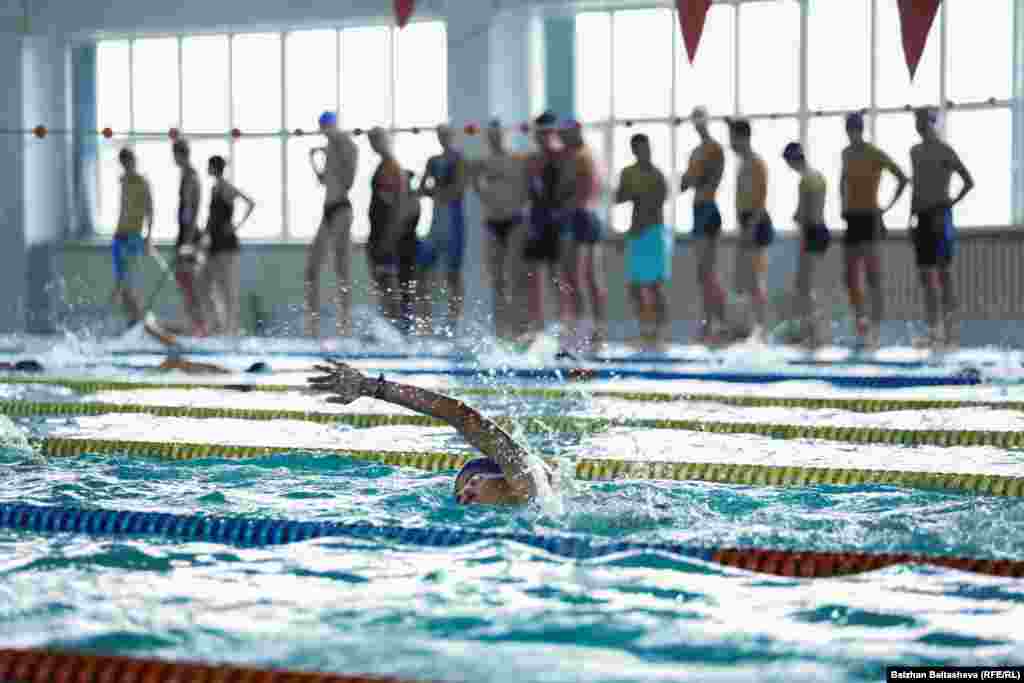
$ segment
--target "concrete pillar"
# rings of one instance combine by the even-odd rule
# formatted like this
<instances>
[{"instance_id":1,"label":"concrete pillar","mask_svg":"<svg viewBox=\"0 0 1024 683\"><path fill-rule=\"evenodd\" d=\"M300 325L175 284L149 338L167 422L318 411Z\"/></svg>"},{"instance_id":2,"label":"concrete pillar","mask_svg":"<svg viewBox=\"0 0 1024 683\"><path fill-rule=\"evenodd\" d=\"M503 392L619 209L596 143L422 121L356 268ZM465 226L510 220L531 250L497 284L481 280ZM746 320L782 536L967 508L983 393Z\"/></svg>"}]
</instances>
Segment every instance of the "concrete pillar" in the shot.
<instances>
[{"instance_id":1,"label":"concrete pillar","mask_svg":"<svg viewBox=\"0 0 1024 683\"><path fill-rule=\"evenodd\" d=\"M509 123L525 121L539 109L535 83L539 59L541 24L528 9L497 13L491 3L464 3L458 12L447 17L449 76L449 117L457 127L473 121L483 127L494 115ZM477 197L470 191L466 204L466 251L463 272L466 294L463 330L482 329L488 334L493 333L493 292L485 285L482 216ZM466 156L477 157L487 154L483 135L461 137ZM525 147L526 138L515 134L511 140L516 147Z\"/></svg>"},{"instance_id":2,"label":"concrete pillar","mask_svg":"<svg viewBox=\"0 0 1024 683\"><path fill-rule=\"evenodd\" d=\"M1012 218L1015 225L1024 224L1024 0L1014 0L1013 33L1014 54L1013 59L1013 126L1012 143L1013 147L1012 162Z\"/></svg>"},{"instance_id":3,"label":"concrete pillar","mask_svg":"<svg viewBox=\"0 0 1024 683\"><path fill-rule=\"evenodd\" d=\"M25 292L23 162L25 139L23 135L11 132L0 134L0 176L5 180L0 185L0 290L4 293L0 299L0 332L22 331ZM22 114L22 58L21 17L14 13L13 3L0 11L0 90L6 94L0 101L0 129L14 131L23 127Z\"/></svg>"},{"instance_id":4,"label":"concrete pillar","mask_svg":"<svg viewBox=\"0 0 1024 683\"><path fill-rule=\"evenodd\" d=\"M73 48L71 57L72 79L72 106L71 117L74 122L74 129L80 132L74 139L72 147L72 207L69 218L68 235L77 238L88 238L95 234L94 218L97 192L96 179L96 166L98 162L98 142L96 136L86 133L97 130L97 81L96 62L97 50L95 44L87 44Z\"/></svg>"},{"instance_id":5,"label":"concrete pillar","mask_svg":"<svg viewBox=\"0 0 1024 683\"><path fill-rule=\"evenodd\" d=\"M545 68L545 83L546 107L552 110L561 118L575 117L575 61L576 57L575 34L575 16L549 16L544 22Z\"/></svg>"},{"instance_id":6,"label":"concrete pillar","mask_svg":"<svg viewBox=\"0 0 1024 683\"><path fill-rule=\"evenodd\" d=\"M43 34L26 36L23 42L22 59L22 81L25 85L22 94L22 119L28 129L40 124L55 131L43 139L28 137L24 149L24 198L26 210L23 220L26 274L25 309L25 326L27 331L35 333L56 332L57 305L60 300L60 275L58 265L58 251L68 227L68 191L70 180L69 152L73 138L65 132L71 128L68 103L70 99L70 64L68 51L61 37Z\"/></svg>"}]
</instances>

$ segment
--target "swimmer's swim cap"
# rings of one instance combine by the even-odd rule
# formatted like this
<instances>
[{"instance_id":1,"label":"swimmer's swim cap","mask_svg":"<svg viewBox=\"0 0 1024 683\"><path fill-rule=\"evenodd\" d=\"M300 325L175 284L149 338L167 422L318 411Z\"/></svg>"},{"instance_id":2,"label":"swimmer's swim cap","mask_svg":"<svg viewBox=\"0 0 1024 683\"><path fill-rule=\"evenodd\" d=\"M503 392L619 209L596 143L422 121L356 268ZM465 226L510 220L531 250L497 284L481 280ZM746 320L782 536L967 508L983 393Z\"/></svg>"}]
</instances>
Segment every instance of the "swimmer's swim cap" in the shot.
<instances>
[{"instance_id":1,"label":"swimmer's swim cap","mask_svg":"<svg viewBox=\"0 0 1024 683\"><path fill-rule=\"evenodd\" d=\"M925 106L915 110L915 115L917 120L928 124L934 126L938 125L940 117L940 113L938 109L934 107Z\"/></svg>"},{"instance_id":2,"label":"swimmer's swim cap","mask_svg":"<svg viewBox=\"0 0 1024 683\"><path fill-rule=\"evenodd\" d=\"M503 474L501 467L492 458L480 457L471 460L464 464L457 475L455 482L465 481L477 474Z\"/></svg>"},{"instance_id":3,"label":"swimmer's swim cap","mask_svg":"<svg viewBox=\"0 0 1024 683\"><path fill-rule=\"evenodd\" d=\"M332 111L325 111L320 115L319 120L319 125L324 126L337 125L337 114Z\"/></svg>"},{"instance_id":4,"label":"swimmer's swim cap","mask_svg":"<svg viewBox=\"0 0 1024 683\"><path fill-rule=\"evenodd\" d=\"M805 158L802 146L797 142L792 142L787 144L783 151L783 158L787 160L797 161Z\"/></svg>"}]
</instances>

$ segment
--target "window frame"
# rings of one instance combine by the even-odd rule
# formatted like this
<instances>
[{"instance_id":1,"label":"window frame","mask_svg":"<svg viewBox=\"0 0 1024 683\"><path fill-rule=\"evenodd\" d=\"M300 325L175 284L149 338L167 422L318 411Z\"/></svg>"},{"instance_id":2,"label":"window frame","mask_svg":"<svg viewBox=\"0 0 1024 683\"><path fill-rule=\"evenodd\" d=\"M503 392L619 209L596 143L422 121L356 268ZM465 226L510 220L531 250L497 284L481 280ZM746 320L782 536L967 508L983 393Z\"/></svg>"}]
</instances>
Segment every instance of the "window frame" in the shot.
<instances>
[{"instance_id":1,"label":"window frame","mask_svg":"<svg viewBox=\"0 0 1024 683\"><path fill-rule=\"evenodd\" d=\"M675 227L677 236L684 236L678 217L679 201L678 178L684 170L679 153L679 126L689 124L688 112L679 112L677 96L677 60L685 57L675 2L652 1L590 9L584 8L571 12L575 18L583 14L608 14L611 27L608 70L610 82L609 93L609 115L605 120L582 122L583 128L602 134L607 155L603 160L608 186L613 188L617 182L614 169L618 166L614 144L616 128L624 126L651 124L669 125L672 166L663 170L670 179L670 192L665 214ZM615 13L666 7L672 10L674 24L672 35L674 55L670 88L671 111L669 116L626 119L615 117L616 84L613 66L616 49ZM861 109L812 109L809 105L809 2L799 1L800 9L798 79L799 102L796 111L750 114L742 112L743 73L741 68L743 17L740 6L762 2L778 2L778 0L714 0L714 5L728 5L734 7L733 34L733 79L734 95L732 112L712 112L712 122L721 121L728 116L742 116L753 122L790 119L798 121L799 141L808 148L810 122L818 118L840 117L852 111L864 113L867 139L875 139L877 117L903 113L910 117L910 105L885 107L879 106L879 36L878 25L881 0L869 0L868 71L869 99ZM984 110L1013 110L1013 99L994 98L982 101L952 102L949 98L951 71L950 53L949 6L942 2L928 41L939 41L939 99L929 104L940 108L944 114ZM1012 227L1014 206L1006 206L1007 221L1000 225L957 225L961 229L998 229ZM784 215L776 218L782 232L796 232ZM609 226L613 225L613 208L609 202L603 209L603 218ZM942 116L940 135L947 139L946 122L949 116ZM578 78L575 86L577 100L586 85ZM726 232L734 232L733 222L726 219ZM764 157L782 150L758 150Z\"/></svg>"},{"instance_id":2,"label":"window frame","mask_svg":"<svg viewBox=\"0 0 1024 683\"><path fill-rule=\"evenodd\" d=\"M288 128L288 102L287 39L290 34L314 28L335 32L336 53L334 57L339 77L336 92L335 110L340 110L344 86L342 51L343 33L346 29L387 26L387 50L391 56L389 121L385 127L392 133L429 133L434 127L405 125L397 119L395 94L399 86L395 60L399 46L401 29L389 23L367 21L350 24L334 24L315 27L285 27L272 30L230 30L102 35L86 42L98 46L105 42L127 42L128 93L128 130L115 130L111 139L107 140L98 135L98 144L134 146L142 142L171 141L170 131L137 130L133 99L135 86L134 55L136 41L158 38L173 38L176 42L178 78L178 107L173 126L183 138L198 141L218 140L226 142L229 156L228 177L234 182L236 146L239 140L258 139L278 139L281 143L280 231L273 237L252 240L256 242L311 243L313 235L294 237L289 200L288 150L290 139L319 134L313 126L301 130ZM281 79L280 130L249 133L242 130L238 136L231 135L236 126L234 89L235 83L235 37L252 33L277 35L279 39ZM200 36L223 36L227 41L228 129L222 132L191 132L183 128L185 88L183 43L185 39ZM448 64L447 21L434 16L410 21L410 26L420 23L440 24L444 36L443 63ZM115 226L104 224L101 215L96 215L93 238L106 240L113 233ZM102 192L102 167L97 163L93 169L98 202ZM447 117L449 84L444 77L442 99ZM172 242L174 238L155 238L158 243ZM105 122L97 121L101 130ZM365 238L352 240L360 244ZM446 122L438 121L434 125Z\"/></svg>"}]
</instances>

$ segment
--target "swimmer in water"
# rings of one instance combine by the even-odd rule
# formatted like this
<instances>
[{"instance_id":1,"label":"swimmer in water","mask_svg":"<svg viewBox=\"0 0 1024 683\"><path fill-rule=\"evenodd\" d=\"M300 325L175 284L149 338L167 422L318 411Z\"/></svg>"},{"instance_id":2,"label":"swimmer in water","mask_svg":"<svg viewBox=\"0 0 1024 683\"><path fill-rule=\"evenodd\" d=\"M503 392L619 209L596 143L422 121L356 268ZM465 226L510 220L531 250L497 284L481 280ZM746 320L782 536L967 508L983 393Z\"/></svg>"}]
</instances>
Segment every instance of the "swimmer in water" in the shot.
<instances>
[{"instance_id":1,"label":"swimmer in water","mask_svg":"<svg viewBox=\"0 0 1024 683\"><path fill-rule=\"evenodd\" d=\"M317 365L316 369L327 374L308 379L313 390L332 394L327 402L346 405L361 397L369 397L407 408L447 422L485 456L466 463L455 478L454 491L456 501L461 504L521 505L550 494L550 475L542 461L532 455L496 423L461 401L422 388L386 381L382 375L376 379L369 378L346 364L331 360L329 365Z\"/></svg>"}]
</instances>

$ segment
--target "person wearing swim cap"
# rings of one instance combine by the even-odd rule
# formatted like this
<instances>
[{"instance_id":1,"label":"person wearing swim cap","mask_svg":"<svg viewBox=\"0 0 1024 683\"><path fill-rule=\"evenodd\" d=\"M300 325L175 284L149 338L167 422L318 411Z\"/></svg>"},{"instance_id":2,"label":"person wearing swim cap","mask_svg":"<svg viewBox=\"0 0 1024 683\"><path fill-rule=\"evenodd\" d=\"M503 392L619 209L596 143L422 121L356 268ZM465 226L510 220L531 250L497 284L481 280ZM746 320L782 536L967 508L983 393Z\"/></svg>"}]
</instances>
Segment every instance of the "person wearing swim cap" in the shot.
<instances>
[{"instance_id":1,"label":"person wearing swim cap","mask_svg":"<svg viewBox=\"0 0 1024 683\"><path fill-rule=\"evenodd\" d=\"M741 294L750 294L753 305L754 324L748 335L749 339L759 341L766 327L768 302L766 277L768 262L767 248L774 242L775 230L767 206L768 171L766 163L754 151L751 145L751 123L745 119L730 119L730 146L741 160L737 175L736 208L740 237L736 253L736 291Z\"/></svg>"},{"instance_id":2,"label":"person wearing swim cap","mask_svg":"<svg viewBox=\"0 0 1024 683\"><path fill-rule=\"evenodd\" d=\"M932 348L939 351L958 345L959 331L955 316L957 307L951 269L955 244L955 232L952 209L974 188L974 180L954 149L940 138L938 130L939 110L926 106L915 111L916 129L922 141L910 150L913 178L912 213L917 219L912 235L920 282L924 291L925 314L928 326L928 341ZM962 183L959 193L951 200L950 187L953 174L958 174Z\"/></svg>"},{"instance_id":3,"label":"person wearing swim cap","mask_svg":"<svg viewBox=\"0 0 1024 683\"><path fill-rule=\"evenodd\" d=\"M690 189L694 189L692 234L697 258L697 280L702 293L703 318L697 340L700 344L716 344L720 339L725 326L725 307L726 297L717 272L718 239L722 228L722 219L716 200L716 194L724 176L725 158L722 145L711 136L708 127L709 117L706 108L699 106L692 111L691 121L701 140L700 145L694 149L690 157L688 167L681 179L680 189L684 193Z\"/></svg>"},{"instance_id":4,"label":"person wearing swim cap","mask_svg":"<svg viewBox=\"0 0 1024 683\"><path fill-rule=\"evenodd\" d=\"M880 244L885 232L883 217L899 200L909 182L902 169L882 150L864 139L864 118L858 111L846 116L846 130L850 144L843 150L840 189L843 217L847 225L843 240L845 259L845 279L851 307L854 315L858 345L864 350L876 350L880 343L880 327L884 314L884 300ZM898 184L892 199L884 208L880 208L878 196L883 170L894 176ZM870 291L870 313L868 309L863 282L865 275Z\"/></svg>"},{"instance_id":5,"label":"person wearing swim cap","mask_svg":"<svg viewBox=\"0 0 1024 683\"><path fill-rule=\"evenodd\" d=\"M327 110L319 118L319 130L326 137L327 145L310 149L310 163L319 182L325 190L323 215L315 237L308 250L304 281L305 307L305 334L311 337L320 337L320 270L333 249L337 288L337 307L336 332L341 338L352 335L351 304L352 285L350 275L350 235L353 218L353 210L349 196L355 177L358 160L358 149L349 134L337 127L337 113ZM316 159L322 156L322 166L318 166Z\"/></svg>"},{"instance_id":6,"label":"person wearing swim cap","mask_svg":"<svg viewBox=\"0 0 1024 683\"><path fill-rule=\"evenodd\" d=\"M798 205L793 221L800 227L802 239L795 289L797 296L800 329L797 338L799 342L813 349L821 346L823 342L822 320L817 309L814 288L815 274L830 244L831 237L824 218L827 184L823 174L809 165L802 145L798 142L791 142L783 149L783 157L791 169L800 174Z\"/></svg>"},{"instance_id":7,"label":"person wearing swim cap","mask_svg":"<svg viewBox=\"0 0 1024 683\"><path fill-rule=\"evenodd\" d=\"M433 199L433 212L429 237L430 257L420 266L426 271L421 281L422 288L420 294L424 307L422 312L423 322L428 330L432 329L431 303L434 289L446 289L447 315L442 329L445 336L455 336L462 313L464 295L462 269L465 247L465 223L464 198L468 180L465 160L461 151L455 147L455 132L449 125L443 124L435 129L441 152L428 159L419 185L418 194ZM443 280L439 287L433 286L426 273L444 268Z\"/></svg>"},{"instance_id":8,"label":"person wearing swim cap","mask_svg":"<svg viewBox=\"0 0 1024 683\"><path fill-rule=\"evenodd\" d=\"M453 491L459 504L520 505L551 494L551 475L542 461L531 454L496 423L461 401L423 388L386 381L382 375L376 379L367 377L355 369L341 362L330 360L328 365L317 365L316 369L326 374L310 378L309 383L314 390L331 394L326 400L330 403L346 405L361 397L369 397L406 408L447 422L485 456L468 461L455 478Z\"/></svg>"}]
</instances>

